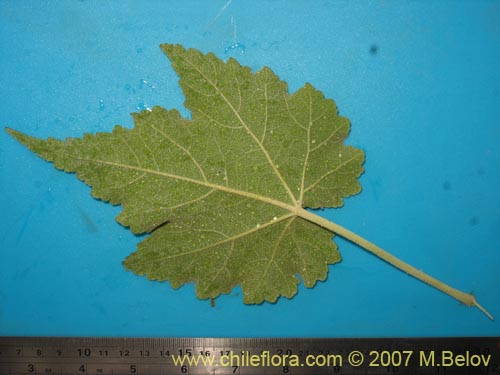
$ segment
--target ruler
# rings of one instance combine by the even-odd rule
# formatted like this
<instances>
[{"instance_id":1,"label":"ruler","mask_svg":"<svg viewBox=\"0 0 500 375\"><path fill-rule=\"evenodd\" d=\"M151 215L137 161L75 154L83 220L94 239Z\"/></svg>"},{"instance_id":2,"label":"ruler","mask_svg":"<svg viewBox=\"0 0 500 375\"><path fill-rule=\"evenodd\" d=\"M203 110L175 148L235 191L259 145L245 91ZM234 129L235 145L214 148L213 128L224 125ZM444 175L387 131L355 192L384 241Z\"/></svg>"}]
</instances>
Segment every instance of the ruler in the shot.
<instances>
[{"instance_id":1,"label":"ruler","mask_svg":"<svg viewBox=\"0 0 500 375\"><path fill-rule=\"evenodd\" d=\"M103 374L169 375L200 374L345 374L450 374L500 374L500 337L466 338L391 338L369 339L259 338L108 338L58 337L0 337L0 375L33 374L60 374L64 375Z\"/></svg>"}]
</instances>

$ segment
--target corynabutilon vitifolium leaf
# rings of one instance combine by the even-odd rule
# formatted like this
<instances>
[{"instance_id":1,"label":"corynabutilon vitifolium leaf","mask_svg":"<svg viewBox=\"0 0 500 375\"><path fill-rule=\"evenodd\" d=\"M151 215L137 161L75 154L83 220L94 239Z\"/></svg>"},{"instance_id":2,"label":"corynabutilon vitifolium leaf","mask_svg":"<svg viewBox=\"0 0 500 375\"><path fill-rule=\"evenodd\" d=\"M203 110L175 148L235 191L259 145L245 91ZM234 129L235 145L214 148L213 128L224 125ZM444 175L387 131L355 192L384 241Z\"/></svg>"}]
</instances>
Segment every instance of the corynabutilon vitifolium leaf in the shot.
<instances>
[{"instance_id":1,"label":"corynabutilon vitifolium leaf","mask_svg":"<svg viewBox=\"0 0 500 375\"><path fill-rule=\"evenodd\" d=\"M286 85L267 66L255 73L232 58L224 62L211 53L206 54L177 45L165 44L160 47L171 60L186 98L185 105L192 113L192 120L182 118L177 110L167 110L159 107L133 114L134 129L116 126L111 133L86 134L80 139L37 139L11 129L6 130L16 139L59 169L74 173L91 187L94 197L123 207L116 220L137 234L151 233L123 263L126 268L152 280L169 281L174 288L193 281L199 298L214 298L240 284L243 290L245 303L274 302L279 296L292 297L296 292L300 277L308 288L326 278L329 265L341 260L332 236L336 233L352 241L398 268L470 306L476 306L490 316L477 302L473 296L454 289L396 258L382 249L344 228L310 212L304 208L341 207L344 198L362 191L357 179L363 173L363 151L344 144L350 125L346 118L339 116L335 103L308 83L291 95Z\"/></svg>"},{"instance_id":2,"label":"corynabutilon vitifolium leaf","mask_svg":"<svg viewBox=\"0 0 500 375\"><path fill-rule=\"evenodd\" d=\"M357 178L362 173L363 151L342 144L349 131L349 120L338 115L335 103L309 84L289 95L287 85L267 67L255 73L232 58L226 63L210 53L205 55L196 50L165 44L160 47L171 60L186 98L185 106L192 112L192 120L183 119L177 111L159 107L133 114L134 128L129 130L117 125L111 133L85 134L82 139L41 140L10 130L13 136L44 159L53 162L56 168L76 173L79 179L91 186L93 197L124 207L116 219L136 234L152 232L124 262L125 267L152 280L168 280L174 288L194 281L198 298L214 298L241 283L245 303L273 302L280 296L292 297L296 293L299 274L306 286L310 287L327 276L328 265L341 260L331 232L294 214L286 207L340 207L343 198L361 191Z\"/></svg>"}]
</instances>

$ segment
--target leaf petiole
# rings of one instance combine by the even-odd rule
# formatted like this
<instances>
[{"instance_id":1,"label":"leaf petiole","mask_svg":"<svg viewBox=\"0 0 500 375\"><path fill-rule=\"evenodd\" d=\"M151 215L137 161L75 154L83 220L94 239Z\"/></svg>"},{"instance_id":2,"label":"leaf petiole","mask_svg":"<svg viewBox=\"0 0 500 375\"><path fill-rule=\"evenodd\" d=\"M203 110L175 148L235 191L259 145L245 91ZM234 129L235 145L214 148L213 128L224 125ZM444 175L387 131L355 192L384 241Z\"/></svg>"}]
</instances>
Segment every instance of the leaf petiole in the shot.
<instances>
[{"instance_id":1,"label":"leaf petiole","mask_svg":"<svg viewBox=\"0 0 500 375\"><path fill-rule=\"evenodd\" d=\"M299 216L307 220L333 232L338 235L352 242L402 271L431 286L452 297L470 307L475 306L485 314L489 319L494 320L494 318L485 308L480 305L472 294L466 293L451 287L444 283L401 260L374 244L353 232L333 222L323 218L306 210L301 208L297 208L295 213Z\"/></svg>"}]
</instances>

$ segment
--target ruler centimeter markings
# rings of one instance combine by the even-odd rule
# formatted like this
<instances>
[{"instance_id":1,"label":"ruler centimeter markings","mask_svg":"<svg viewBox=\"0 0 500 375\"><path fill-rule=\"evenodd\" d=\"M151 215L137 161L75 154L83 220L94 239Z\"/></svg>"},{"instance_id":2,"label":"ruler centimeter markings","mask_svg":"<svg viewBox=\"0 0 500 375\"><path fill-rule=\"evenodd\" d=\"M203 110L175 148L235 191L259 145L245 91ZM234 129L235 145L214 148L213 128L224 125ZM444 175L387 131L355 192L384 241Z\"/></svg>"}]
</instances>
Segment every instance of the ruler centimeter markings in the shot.
<instances>
[{"instance_id":1,"label":"ruler centimeter markings","mask_svg":"<svg viewBox=\"0 0 500 375\"><path fill-rule=\"evenodd\" d=\"M440 375L479 374L500 374L500 337L464 338L394 338L368 339L262 338L101 338L37 337L0 337L0 375L39 374L80 375L85 374L134 374L138 375L229 374L245 375L286 374L432 374Z\"/></svg>"}]
</instances>

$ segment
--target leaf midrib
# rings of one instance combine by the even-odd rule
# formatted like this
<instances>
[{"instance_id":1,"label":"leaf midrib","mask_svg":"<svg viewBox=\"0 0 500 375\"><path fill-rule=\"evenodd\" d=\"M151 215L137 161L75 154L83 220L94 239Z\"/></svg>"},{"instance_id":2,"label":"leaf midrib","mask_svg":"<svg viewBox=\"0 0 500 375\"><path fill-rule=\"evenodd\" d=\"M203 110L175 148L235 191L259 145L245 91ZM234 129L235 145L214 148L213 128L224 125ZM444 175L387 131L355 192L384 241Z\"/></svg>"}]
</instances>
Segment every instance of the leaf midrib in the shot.
<instances>
[{"instance_id":1,"label":"leaf midrib","mask_svg":"<svg viewBox=\"0 0 500 375\"><path fill-rule=\"evenodd\" d=\"M91 163L95 163L125 169L139 171L145 173L174 179L188 182L209 188L229 193L238 195L260 201L289 211L299 216L298 210L300 207L293 206L284 202L273 199L266 196L250 192L212 183L211 182L198 180L188 177L160 171L121 163L104 160L83 158L68 154L68 156L74 159Z\"/></svg>"}]
</instances>

